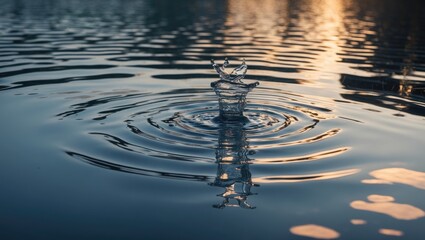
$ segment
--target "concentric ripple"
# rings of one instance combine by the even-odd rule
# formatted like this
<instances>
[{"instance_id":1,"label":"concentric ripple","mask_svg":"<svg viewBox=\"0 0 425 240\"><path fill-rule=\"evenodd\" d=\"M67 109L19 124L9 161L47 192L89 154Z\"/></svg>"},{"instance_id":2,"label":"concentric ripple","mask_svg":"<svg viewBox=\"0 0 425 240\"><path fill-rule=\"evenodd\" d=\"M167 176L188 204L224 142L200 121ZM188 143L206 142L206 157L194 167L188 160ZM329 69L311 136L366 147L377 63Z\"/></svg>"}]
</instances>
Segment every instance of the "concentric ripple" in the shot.
<instances>
[{"instance_id":1,"label":"concentric ripple","mask_svg":"<svg viewBox=\"0 0 425 240\"><path fill-rule=\"evenodd\" d=\"M344 176L355 173L356 169L328 169L326 161L335 161L338 155L347 151L350 147L337 145L333 146L332 142L322 143L342 132L340 128L331 128L332 124L321 124L335 118L329 109L314 106L311 101L300 96L285 94L273 89L260 88L257 93L250 95L247 107L244 113L245 119L239 122L224 122L218 119L219 112L217 100L210 89L189 89L151 94L133 93L100 98L73 105L71 110L57 115L63 118L70 118L78 113L78 119L90 120L88 132L100 147L108 143L104 148L71 150L67 150L68 154L88 163L105 168L144 175L171 178L211 181L218 176L214 169L224 164L231 166L252 165L251 170L255 170L251 180L255 182L288 182L324 179ZM326 160L313 169L303 162ZM110 152L106 156L103 151Z\"/></svg>"}]
</instances>

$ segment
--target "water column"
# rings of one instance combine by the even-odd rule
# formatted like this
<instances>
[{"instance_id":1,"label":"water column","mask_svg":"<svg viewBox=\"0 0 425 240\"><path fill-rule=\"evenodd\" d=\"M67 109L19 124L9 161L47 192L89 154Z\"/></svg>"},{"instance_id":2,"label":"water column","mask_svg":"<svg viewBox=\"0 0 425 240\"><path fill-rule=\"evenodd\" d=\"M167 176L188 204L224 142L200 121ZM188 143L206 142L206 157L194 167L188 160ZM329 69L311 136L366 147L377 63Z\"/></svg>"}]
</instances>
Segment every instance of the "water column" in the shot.
<instances>
[{"instance_id":1,"label":"water column","mask_svg":"<svg viewBox=\"0 0 425 240\"><path fill-rule=\"evenodd\" d=\"M245 108L246 104L246 95L260 83L256 82L249 84L244 83L241 81L244 77L247 71L247 66L244 59L242 65L236 68L230 73L227 72L225 68L229 65L229 60L228 62L227 57L222 66L217 65L212 59L211 62L213 67L217 72L220 76L220 80L211 83L211 86L214 90L216 94L219 98L219 116L221 121L242 121L243 116L243 112Z\"/></svg>"}]
</instances>

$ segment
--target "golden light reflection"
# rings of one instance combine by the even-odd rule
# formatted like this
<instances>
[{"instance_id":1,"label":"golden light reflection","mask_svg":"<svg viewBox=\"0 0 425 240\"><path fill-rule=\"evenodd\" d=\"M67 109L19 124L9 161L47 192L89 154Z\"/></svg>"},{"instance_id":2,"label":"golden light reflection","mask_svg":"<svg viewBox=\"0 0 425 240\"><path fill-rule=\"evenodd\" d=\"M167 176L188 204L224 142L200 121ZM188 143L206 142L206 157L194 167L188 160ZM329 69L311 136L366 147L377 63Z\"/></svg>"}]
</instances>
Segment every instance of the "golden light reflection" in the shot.
<instances>
[{"instance_id":1,"label":"golden light reflection","mask_svg":"<svg viewBox=\"0 0 425 240\"><path fill-rule=\"evenodd\" d=\"M408 185L421 189L425 190L425 172L416 171L403 168L388 168L384 169L377 170L370 172L370 175L374 177L379 181L384 181L387 183L399 183ZM370 182L371 181L367 181L366 183Z\"/></svg>"},{"instance_id":2,"label":"golden light reflection","mask_svg":"<svg viewBox=\"0 0 425 240\"><path fill-rule=\"evenodd\" d=\"M305 225L295 226L290 229L291 233L296 235L314 238L319 239L335 239L339 237L340 235L338 232L332 229L323 226L312 224L309 224Z\"/></svg>"},{"instance_id":3,"label":"golden light reflection","mask_svg":"<svg viewBox=\"0 0 425 240\"><path fill-rule=\"evenodd\" d=\"M359 219L352 219L350 222L354 225L363 225L367 223L365 220Z\"/></svg>"},{"instance_id":4,"label":"golden light reflection","mask_svg":"<svg viewBox=\"0 0 425 240\"><path fill-rule=\"evenodd\" d=\"M314 161L327 158L336 156L341 154L349 150L351 148L345 147L341 148L340 148L319 152L313 154L305 155L303 155L294 157L290 157L282 158L284 157L272 158L258 158L257 157L256 162L263 164L278 164L296 162L303 162Z\"/></svg>"},{"instance_id":5,"label":"golden light reflection","mask_svg":"<svg viewBox=\"0 0 425 240\"><path fill-rule=\"evenodd\" d=\"M279 26L281 26L284 22L282 21L286 18L287 12L287 1L275 0L252 1L238 0L228 0L227 5L228 13L226 21L226 26L231 26L244 27L248 30L251 29L255 29L256 33L261 34L261 36L268 35L272 34L274 36L278 35Z\"/></svg>"},{"instance_id":6,"label":"golden light reflection","mask_svg":"<svg viewBox=\"0 0 425 240\"><path fill-rule=\"evenodd\" d=\"M286 67L297 70L296 72L290 71L274 71L272 76L300 80L309 79L314 81L314 87L325 88L334 86L334 80L339 80L341 72L350 72L357 75L370 75L370 73L352 68L351 64L342 63L342 56L347 56L365 61L369 57L374 55L374 49L370 49L368 43L363 49L353 45L367 42L367 36L375 34L370 21L361 21L351 17L356 14L353 11L355 4L351 1L327 0L303 2L274 0L255 1L229 0L226 5L227 13L224 25L222 41L224 45L232 46L224 50L229 54L234 56L237 52L239 57L244 57L254 65L277 67ZM252 70L252 73L259 76L267 76L271 71ZM313 80L331 80L330 84L325 83Z\"/></svg>"},{"instance_id":7,"label":"golden light reflection","mask_svg":"<svg viewBox=\"0 0 425 240\"><path fill-rule=\"evenodd\" d=\"M360 171L359 169L347 169L349 170L345 170L330 172L322 173L307 175L280 175L274 176L260 177L254 178L251 180L255 183L284 183L303 182L307 181L324 180L338 178L348 176L356 173Z\"/></svg>"},{"instance_id":8,"label":"golden light reflection","mask_svg":"<svg viewBox=\"0 0 425 240\"><path fill-rule=\"evenodd\" d=\"M286 27L288 15L287 6L287 1L273 0L255 1L233 0L228 0L227 5L228 13L226 17L223 43L231 45L233 49L239 51L247 48L243 46L244 43L248 43L259 47L249 47L248 50L262 53L255 56L251 55L247 57L250 61L254 60L274 62L276 50L281 49L281 37L279 37Z\"/></svg>"},{"instance_id":9,"label":"golden light reflection","mask_svg":"<svg viewBox=\"0 0 425 240\"><path fill-rule=\"evenodd\" d=\"M391 202L395 200L393 197L390 196L378 195L373 194L375 195L370 195L368 196L368 200L372 202Z\"/></svg>"},{"instance_id":10,"label":"golden light reflection","mask_svg":"<svg viewBox=\"0 0 425 240\"><path fill-rule=\"evenodd\" d=\"M393 183L388 181L377 179L365 179L361 181L362 183L369 184L391 184Z\"/></svg>"},{"instance_id":11,"label":"golden light reflection","mask_svg":"<svg viewBox=\"0 0 425 240\"><path fill-rule=\"evenodd\" d=\"M330 78L333 76L327 73L335 73L335 68L340 60L338 53L343 52L339 44L341 32L344 28L344 17L345 1L325 0L321 1L315 2L309 6L309 11L304 14L300 14L300 18L297 26L305 32L304 39L306 41L321 41L322 49L326 51L317 52L319 53L315 60L314 66L320 66L320 71L316 77L319 78ZM335 79L339 78L339 76L335 75ZM324 72L327 76L323 76ZM314 12L312 15L310 11Z\"/></svg>"},{"instance_id":12,"label":"golden light reflection","mask_svg":"<svg viewBox=\"0 0 425 240\"><path fill-rule=\"evenodd\" d=\"M421 218L425 216L425 212L417 207L407 204L402 204L394 202L394 198L390 196L376 195L368 195L368 200L373 202L369 202L358 200L351 202L350 206L355 209L360 210L369 211L383 214L388 215L396 219L403 220L412 220Z\"/></svg>"},{"instance_id":13,"label":"golden light reflection","mask_svg":"<svg viewBox=\"0 0 425 240\"><path fill-rule=\"evenodd\" d=\"M267 144L261 145L261 149L265 149L270 148L282 146L292 146L302 144L318 142L331 137L334 136L342 131L342 129L332 129L330 130L325 132L321 134L308 138L303 139L301 140L286 142L275 144ZM348 147L337 149L343 152L349 149ZM255 149L260 147L256 146L252 146L251 149Z\"/></svg>"},{"instance_id":14,"label":"golden light reflection","mask_svg":"<svg viewBox=\"0 0 425 240\"><path fill-rule=\"evenodd\" d=\"M381 234L391 236L403 236L403 232L398 230L390 229L380 229L379 232Z\"/></svg>"}]
</instances>

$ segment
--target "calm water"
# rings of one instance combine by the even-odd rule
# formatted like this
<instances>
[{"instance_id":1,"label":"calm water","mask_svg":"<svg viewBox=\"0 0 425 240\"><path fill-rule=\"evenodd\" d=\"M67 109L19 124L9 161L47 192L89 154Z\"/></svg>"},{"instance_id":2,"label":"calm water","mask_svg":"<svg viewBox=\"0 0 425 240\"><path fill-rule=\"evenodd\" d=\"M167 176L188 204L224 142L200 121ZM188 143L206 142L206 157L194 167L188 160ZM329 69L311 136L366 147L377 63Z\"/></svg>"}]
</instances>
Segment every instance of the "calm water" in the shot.
<instances>
[{"instance_id":1,"label":"calm water","mask_svg":"<svg viewBox=\"0 0 425 240\"><path fill-rule=\"evenodd\" d=\"M84 1L0 0L0 151L0 191L0 230L2 239L332 239L422 239L425 233L425 21L424 6L416 1L248 1L98 0ZM236 66L244 57L248 65L247 82L259 81L260 85L248 94L245 116L250 120L244 123L221 123L214 120L218 113L217 98L209 84L219 78L209 63L212 57L221 63L226 56Z\"/></svg>"}]
</instances>

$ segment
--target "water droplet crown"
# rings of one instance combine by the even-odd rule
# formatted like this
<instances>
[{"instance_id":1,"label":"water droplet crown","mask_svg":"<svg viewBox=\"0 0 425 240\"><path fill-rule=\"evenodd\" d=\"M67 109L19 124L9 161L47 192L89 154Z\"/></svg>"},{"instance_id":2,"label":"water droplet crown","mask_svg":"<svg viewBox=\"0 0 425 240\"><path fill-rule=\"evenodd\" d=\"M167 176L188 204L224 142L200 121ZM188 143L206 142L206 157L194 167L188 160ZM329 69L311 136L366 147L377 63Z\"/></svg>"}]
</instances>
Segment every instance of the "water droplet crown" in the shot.
<instances>
[{"instance_id":1,"label":"water droplet crown","mask_svg":"<svg viewBox=\"0 0 425 240\"><path fill-rule=\"evenodd\" d=\"M237 120L243 118L243 112L245 108L246 104L246 96L248 92L249 92L259 84L258 82L247 84L240 81L244 78L248 68L244 59L241 65L232 70L229 74L226 70L226 68L229 64L227 57L221 67L213 61L215 60L211 60L212 66L216 70L220 77L220 80L211 83L211 86L214 90L216 94L219 98L219 110L220 118L226 120Z\"/></svg>"}]
</instances>

